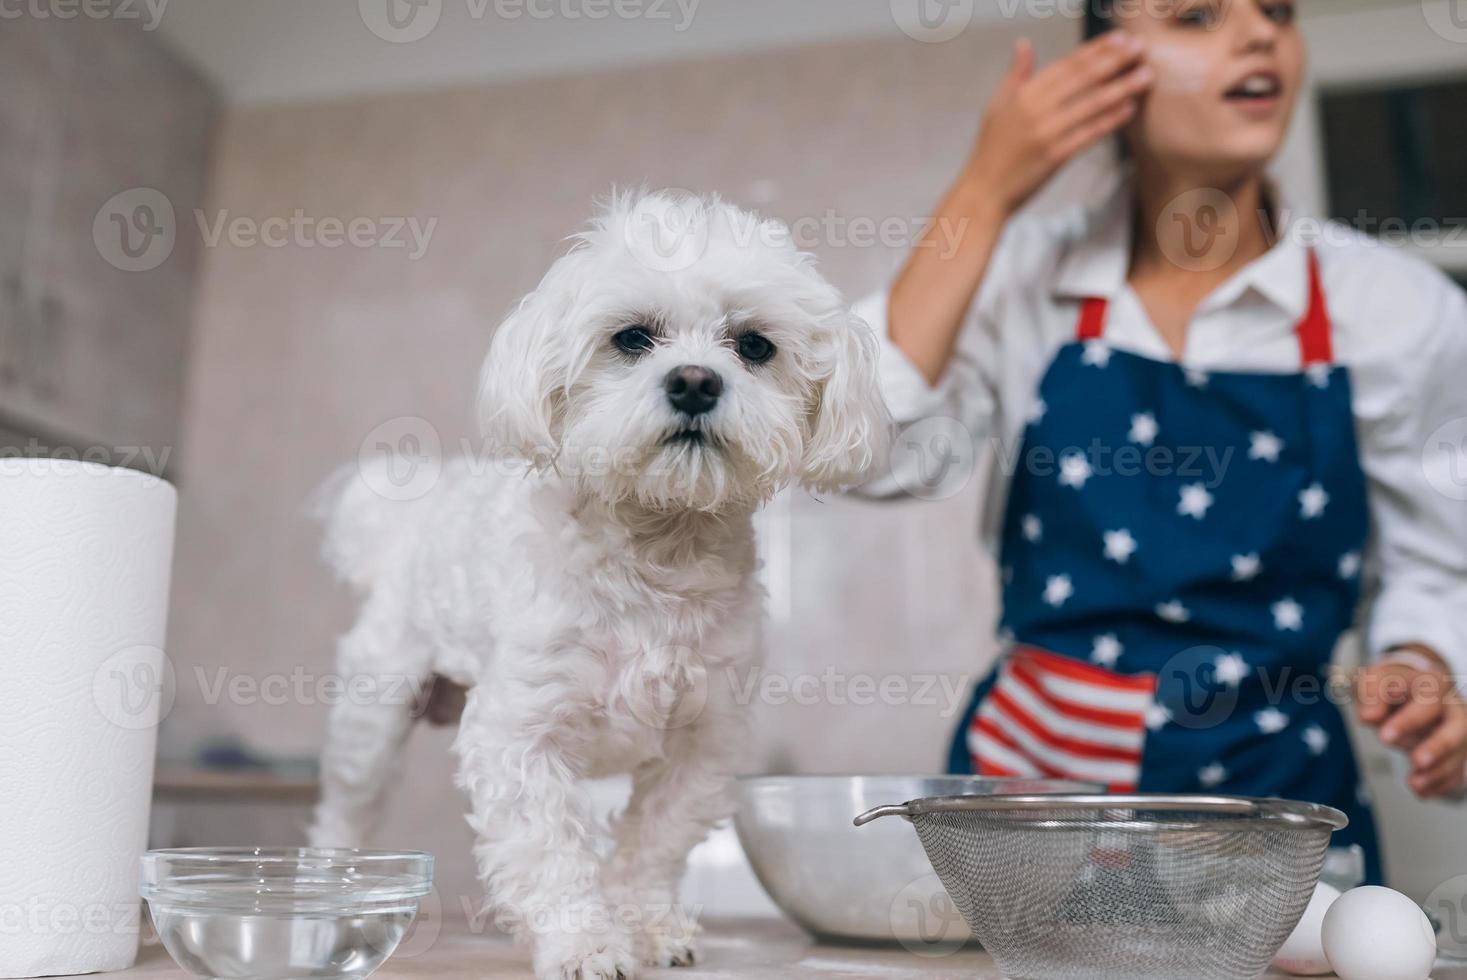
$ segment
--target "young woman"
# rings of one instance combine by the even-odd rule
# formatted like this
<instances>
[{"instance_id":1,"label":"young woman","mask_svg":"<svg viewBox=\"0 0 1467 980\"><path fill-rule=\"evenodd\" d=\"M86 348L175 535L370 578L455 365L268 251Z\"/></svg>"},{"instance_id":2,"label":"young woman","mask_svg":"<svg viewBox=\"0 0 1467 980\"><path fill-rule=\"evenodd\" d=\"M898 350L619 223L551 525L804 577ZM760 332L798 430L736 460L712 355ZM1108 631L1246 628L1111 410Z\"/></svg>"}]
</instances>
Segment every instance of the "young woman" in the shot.
<instances>
[{"instance_id":1,"label":"young woman","mask_svg":"<svg viewBox=\"0 0 1467 980\"><path fill-rule=\"evenodd\" d=\"M1422 798L1460 793L1467 778L1467 712L1451 678L1467 664L1467 505L1433 489L1434 431L1467 415L1467 297L1435 270L1338 226L1312 226L1292 214L1265 177L1303 87L1305 57L1293 0L1094 0L1086 45L1040 71L1031 45L1021 42L964 169L941 204L930 242L917 247L892 287L859 309L888 339L884 388L899 422L954 417L976 438L1019 449L1012 466L995 466L983 530L1002 568L1004 657L977 691L951 751L954 771L1086 778L1120 789L1291 797L1335 806L1353 819L1337 842L1365 847L1371 879L1381 876L1376 837L1336 695L1322 682L1338 637L1355 622L1363 578L1372 597L1365 634L1374 663L1357 678L1354 701L1361 720L1410 757L1409 787ZM1051 220L1013 220L1018 209L1074 155L1119 132L1128 176L1103 207ZM952 228L962 231L957 249L927 247Z\"/></svg>"}]
</instances>

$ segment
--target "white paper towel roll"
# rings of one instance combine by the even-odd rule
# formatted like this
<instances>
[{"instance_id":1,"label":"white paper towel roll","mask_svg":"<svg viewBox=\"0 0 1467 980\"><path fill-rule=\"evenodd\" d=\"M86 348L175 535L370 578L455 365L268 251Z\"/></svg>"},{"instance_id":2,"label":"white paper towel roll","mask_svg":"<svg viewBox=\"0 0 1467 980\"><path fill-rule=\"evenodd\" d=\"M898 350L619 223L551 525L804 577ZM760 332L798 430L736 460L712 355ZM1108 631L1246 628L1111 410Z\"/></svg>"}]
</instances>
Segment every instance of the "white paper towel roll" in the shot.
<instances>
[{"instance_id":1,"label":"white paper towel roll","mask_svg":"<svg viewBox=\"0 0 1467 980\"><path fill-rule=\"evenodd\" d=\"M136 958L139 925L138 862L146 843L157 722L165 702L172 697L171 675L163 652L177 494L166 482L145 474L87 463L15 458L0 460L0 744L0 977L15 978L123 969Z\"/></svg>"}]
</instances>

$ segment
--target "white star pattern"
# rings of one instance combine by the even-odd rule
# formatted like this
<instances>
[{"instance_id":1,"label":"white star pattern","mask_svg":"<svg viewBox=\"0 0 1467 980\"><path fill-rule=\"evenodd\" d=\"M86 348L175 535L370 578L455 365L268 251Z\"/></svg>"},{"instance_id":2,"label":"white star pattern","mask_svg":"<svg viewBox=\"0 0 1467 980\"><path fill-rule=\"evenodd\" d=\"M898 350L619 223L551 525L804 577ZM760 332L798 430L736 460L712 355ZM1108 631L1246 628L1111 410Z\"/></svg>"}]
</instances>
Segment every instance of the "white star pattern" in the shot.
<instances>
[{"instance_id":1,"label":"white star pattern","mask_svg":"<svg viewBox=\"0 0 1467 980\"><path fill-rule=\"evenodd\" d=\"M1101 368L1108 367L1112 352L1110 347L1100 340L1085 341L1082 357L1082 363L1086 365Z\"/></svg>"},{"instance_id":2,"label":"white star pattern","mask_svg":"<svg viewBox=\"0 0 1467 980\"><path fill-rule=\"evenodd\" d=\"M1094 663L1107 668L1113 668L1116 664L1124 649L1115 634L1109 633L1094 637L1091 659Z\"/></svg>"},{"instance_id":3,"label":"white star pattern","mask_svg":"<svg viewBox=\"0 0 1467 980\"><path fill-rule=\"evenodd\" d=\"M1260 556L1256 553L1233 555L1231 559L1232 573L1232 579L1237 582L1245 582L1250 581L1257 577L1262 571L1262 564Z\"/></svg>"},{"instance_id":4,"label":"white star pattern","mask_svg":"<svg viewBox=\"0 0 1467 980\"><path fill-rule=\"evenodd\" d=\"M1288 716L1274 706L1255 713L1254 720L1261 733L1267 735L1275 735L1283 731L1289 726L1290 720Z\"/></svg>"},{"instance_id":5,"label":"white star pattern","mask_svg":"<svg viewBox=\"0 0 1467 980\"><path fill-rule=\"evenodd\" d=\"M1093 470L1090 463L1084 454L1079 452L1071 452L1062 457L1060 464L1060 470L1059 481L1061 485L1081 489L1092 475Z\"/></svg>"},{"instance_id":6,"label":"white star pattern","mask_svg":"<svg viewBox=\"0 0 1467 980\"><path fill-rule=\"evenodd\" d=\"M1328 750L1331 740L1329 735L1320 725L1310 725L1303 732L1301 736L1313 756L1321 756Z\"/></svg>"},{"instance_id":7,"label":"white star pattern","mask_svg":"<svg viewBox=\"0 0 1467 980\"><path fill-rule=\"evenodd\" d=\"M1198 780L1204 788L1215 788L1223 784L1228 779L1229 774L1225 767L1219 763L1214 763L1198 771Z\"/></svg>"},{"instance_id":8,"label":"white star pattern","mask_svg":"<svg viewBox=\"0 0 1467 980\"><path fill-rule=\"evenodd\" d=\"M1251 432L1250 439L1249 459L1259 460L1271 463L1277 463L1284 446L1283 440L1270 431Z\"/></svg>"},{"instance_id":9,"label":"white star pattern","mask_svg":"<svg viewBox=\"0 0 1467 980\"><path fill-rule=\"evenodd\" d=\"M1323 514L1330 499L1329 495L1320 484L1316 482L1298 494L1298 498L1300 503L1301 515L1304 519L1317 519Z\"/></svg>"},{"instance_id":10,"label":"white star pattern","mask_svg":"<svg viewBox=\"0 0 1467 980\"><path fill-rule=\"evenodd\" d=\"M1209 382L1209 375L1200 369L1188 368L1184 372L1186 382L1190 387L1197 388L1203 388L1207 386Z\"/></svg>"},{"instance_id":11,"label":"white star pattern","mask_svg":"<svg viewBox=\"0 0 1467 980\"><path fill-rule=\"evenodd\" d=\"M1306 367L1305 374L1310 384L1319 389L1323 389L1329 387L1332 370L1331 365L1323 363L1315 363Z\"/></svg>"},{"instance_id":12,"label":"white star pattern","mask_svg":"<svg viewBox=\"0 0 1467 980\"><path fill-rule=\"evenodd\" d=\"M1304 611L1302 606L1291 597L1286 597L1270 606L1273 615L1276 629L1283 631L1299 632L1302 628Z\"/></svg>"},{"instance_id":13,"label":"white star pattern","mask_svg":"<svg viewBox=\"0 0 1467 980\"><path fill-rule=\"evenodd\" d=\"M1152 446L1159 432L1159 426L1154 415L1149 412L1134 414L1131 419L1131 425L1128 436L1130 441L1148 447Z\"/></svg>"},{"instance_id":14,"label":"white star pattern","mask_svg":"<svg viewBox=\"0 0 1467 980\"><path fill-rule=\"evenodd\" d=\"M1351 551L1340 557L1338 564L1338 573L1341 578L1346 580L1355 578L1360 573L1362 562L1362 557L1358 551Z\"/></svg>"},{"instance_id":15,"label":"white star pattern","mask_svg":"<svg viewBox=\"0 0 1467 980\"><path fill-rule=\"evenodd\" d=\"M1158 604L1155 608L1156 614L1166 622L1179 624L1189 621L1191 617L1191 613L1180 600L1172 600Z\"/></svg>"},{"instance_id":16,"label":"white star pattern","mask_svg":"<svg viewBox=\"0 0 1467 980\"><path fill-rule=\"evenodd\" d=\"M1026 417L1026 423L1029 425L1036 425L1043 420L1047 412L1048 407L1046 401L1042 398L1036 398L1029 410Z\"/></svg>"},{"instance_id":17,"label":"white star pattern","mask_svg":"<svg viewBox=\"0 0 1467 980\"><path fill-rule=\"evenodd\" d=\"M1047 578L1043 596L1044 601L1051 606L1058 608L1074 594L1073 584L1069 576L1061 574Z\"/></svg>"},{"instance_id":18,"label":"white star pattern","mask_svg":"<svg viewBox=\"0 0 1467 980\"><path fill-rule=\"evenodd\" d=\"M1024 538L1031 543L1038 543L1043 538L1043 524L1039 517L1033 514L1023 516L1021 523L1021 530Z\"/></svg>"},{"instance_id":19,"label":"white star pattern","mask_svg":"<svg viewBox=\"0 0 1467 980\"><path fill-rule=\"evenodd\" d=\"M1177 511L1179 515L1192 517L1198 520L1204 519L1208 510L1214 503L1213 496L1202 483L1185 485L1181 490Z\"/></svg>"},{"instance_id":20,"label":"white star pattern","mask_svg":"<svg viewBox=\"0 0 1467 980\"><path fill-rule=\"evenodd\" d=\"M1155 702L1147 708L1145 715L1145 724L1148 730L1155 732L1163 728L1172 721L1172 712L1165 705Z\"/></svg>"},{"instance_id":21,"label":"white star pattern","mask_svg":"<svg viewBox=\"0 0 1467 980\"><path fill-rule=\"evenodd\" d=\"M1123 565L1127 563L1129 559L1138 549L1138 544L1128 529L1120 529L1103 533L1105 558Z\"/></svg>"},{"instance_id":22,"label":"white star pattern","mask_svg":"<svg viewBox=\"0 0 1467 980\"><path fill-rule=\"evenodd\" d=\"M1239 653L1226 653L1214 660L1214 675L1217 682L1236 688L1251 671L1250 667Z\"/></svg>"}]
</instances>

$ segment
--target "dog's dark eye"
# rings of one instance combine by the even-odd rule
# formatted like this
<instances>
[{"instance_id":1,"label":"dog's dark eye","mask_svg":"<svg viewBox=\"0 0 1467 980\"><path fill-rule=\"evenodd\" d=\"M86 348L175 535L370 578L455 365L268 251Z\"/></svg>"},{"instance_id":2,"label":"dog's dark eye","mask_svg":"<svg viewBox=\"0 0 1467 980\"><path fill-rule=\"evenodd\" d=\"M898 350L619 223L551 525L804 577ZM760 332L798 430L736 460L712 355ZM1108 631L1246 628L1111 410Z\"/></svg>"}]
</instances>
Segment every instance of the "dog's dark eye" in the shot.
<instances>
[{"instance_id":1,"label":"dog's dark eye","mask_svg":"<svg viewBox=\"0 0 1467 980\"><path fill-rule=\"evenodd\" d=\"M629 355L640 355L651 351L655 342L652 334L647 328L640 326L620 330L613 338L613 343L618 350Z\"/></svg>"},{"instance_id":2,"label":"dog's dark eye","mask_svg":"<svg viewBox=\"0 0 1467 980\"><path fill-rule=\"evenodd\" d=\"M753 364L761 364L766 362L774 356L777 348L766 338L760 334L751 332L741 335L737 341L737 349L741 358Z\"/></svg>"}]
</instances>

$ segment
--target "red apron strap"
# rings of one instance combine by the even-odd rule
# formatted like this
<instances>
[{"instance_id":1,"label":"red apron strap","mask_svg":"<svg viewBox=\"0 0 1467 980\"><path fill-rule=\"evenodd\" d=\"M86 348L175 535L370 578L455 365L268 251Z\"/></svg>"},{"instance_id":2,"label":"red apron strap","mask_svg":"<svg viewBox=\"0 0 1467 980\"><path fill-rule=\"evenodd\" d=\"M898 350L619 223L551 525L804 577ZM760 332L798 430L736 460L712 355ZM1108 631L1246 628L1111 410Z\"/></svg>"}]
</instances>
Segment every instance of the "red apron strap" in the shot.
<instances>
[{"instance_id":1,"label":"red apron strap","mask_svg":"<svg viewBox=\"0 0 1467 980\"><path fill-rule=\"evenodd\" d=\"M1080 317L1077 329L1077 340L1082 341L1099 340L1103 334L1108 307L1108 301L1102 297L1091 297L1083 300Z\"/></svg>"},{"instance_id":2,"label":"red apron strap","mask_svg":"<svg viewBox=\"0 0 1467 980\"><path fill-rule=\"evenodd\" d=\"M1300 347L1302 367L1307 367L1314 364L1328 364L1333 362L1331 322L1323 289L1317 253L1312 249L1307 251L1309 288L1308 310L1297 326L1296 331Z\"/></svg>"}]
</instances>

